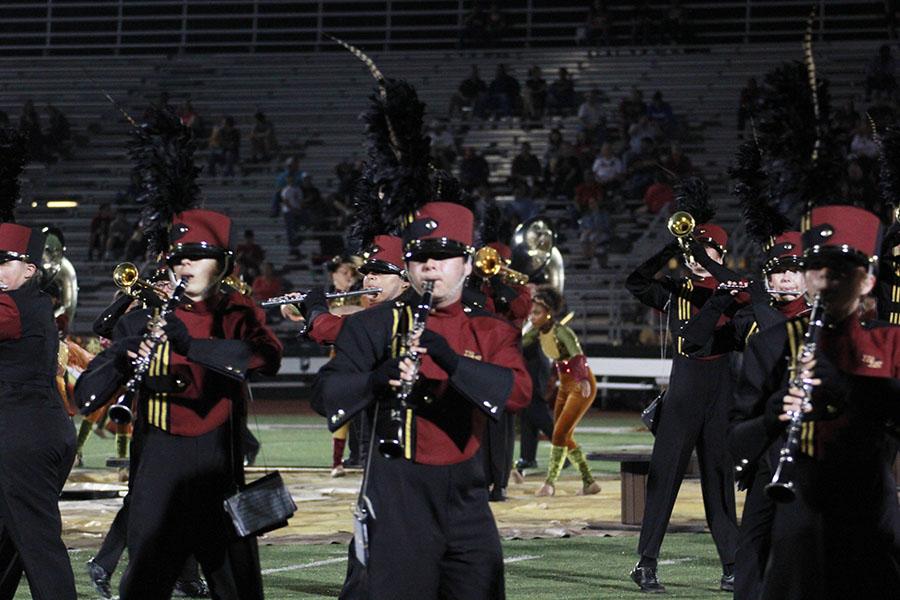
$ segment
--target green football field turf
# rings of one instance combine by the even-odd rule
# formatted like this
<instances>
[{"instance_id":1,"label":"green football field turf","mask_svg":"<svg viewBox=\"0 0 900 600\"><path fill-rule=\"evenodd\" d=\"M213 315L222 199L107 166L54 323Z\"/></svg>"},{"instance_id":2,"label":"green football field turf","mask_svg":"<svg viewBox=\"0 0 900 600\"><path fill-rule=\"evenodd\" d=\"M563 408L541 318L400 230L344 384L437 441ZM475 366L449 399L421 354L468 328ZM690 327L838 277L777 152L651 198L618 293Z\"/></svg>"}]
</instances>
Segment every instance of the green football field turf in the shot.
<instances>
[{"instance_id":1,"label":"green football field turf","mask_svg":"<svg viewBox=\"0 0 900 600\"><path fill-rule=\"evenodd\" d=\"M504 542L504 549L507 596L508 600L590 600L643 597L627 576L635 561L636 535L619 537L579 537L567 539L517 540ZM346 566L346 546L309 544L267 546L262 540L261 557L266 598L270 600L337 598ZM708 534L678 533L666 537L659 569L662 582L667 586L669 598L688 599L728 598L728 594L718 591L718 580L721 574L712 541ZM87 579L84 564L92 552L81 550L71 553L80 599L97 598ZM24 584L15 598L19 600L31 598Z\"/></svg>"}]
</instances>

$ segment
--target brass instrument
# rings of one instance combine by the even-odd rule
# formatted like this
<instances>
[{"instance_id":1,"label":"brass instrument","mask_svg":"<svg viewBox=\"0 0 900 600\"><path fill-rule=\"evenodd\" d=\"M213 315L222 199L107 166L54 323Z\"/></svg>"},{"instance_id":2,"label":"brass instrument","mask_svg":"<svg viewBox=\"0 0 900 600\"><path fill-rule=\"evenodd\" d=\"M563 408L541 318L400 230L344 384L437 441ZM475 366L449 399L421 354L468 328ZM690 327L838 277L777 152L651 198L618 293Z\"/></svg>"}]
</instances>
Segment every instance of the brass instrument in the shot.
<instances>
[{"instance_id":1,"label":"brass instrument","mask_svg":"<svg viewBox=\"0 0 900 600\"><path fill-rule=\"evenodd\" d=\"M804 417L804 409L810 405L813 386L802 378L800 359L814 356L816 351L818 335L824 324L824 304L817 293L811 311L809 323L794 371L791 386L804 390L804 396L800 410L787 412L790 420L787 432L787 438L780 451L778 465L771 481L765 488L766 494L774 501L784 503L793 501L797 495L794 486L794 469L800 447L800 442Z\"/></svg>"},{"instance_id":2,"label":"brass instrument","mask_svg":"<svg viewBox=\"0 0 900 600\"><path fill-rule=\"evenodd\" d=\"M260 306L264 308L284 305L287 304L298 304L302 302L308 294L307 292L293 292L285 295L270 298L260 302ZM376 295L382 292L383 288L366 288L362 289L344 292L328 293L325 294L326 299L333 300L365 295Z\"/></svg>"},{"instance_id":3,"label":"brass instrument","mask_svg":"<svg viewBox=\"0 0 900 600\"><path fill-rule=\"evenodd\" d=\"M171 296L162 309L154 309L153 313L143 336L142 343L146 342L149 347L149 351L146 356L139 356L132 361L133 373L124 386L125 390L116 402L109 407L107 414L110 420L118 424L128 424L134 419L130 406L140 387L154 357L156 351L160 344L160 338L153 336L150 332L157 327L158 323L172 313L181 301L187 284L186 279L180 279L176 285ZM130 280L133 272L126 268L124 273L126 282ZM136 276L133 280L138 281Z\"/></svg>"},{"instance_id":4,"label":"brass instrument","mask_svg":"<svg viewBox=\"0 0 900 600\"><path fill-rule=\"evenodd\" d=\"M556 236L551 224L545 217L537 216L519 225L513 234L512 247L513 258L511 268L527 276L531 282L549 285L562 294L564 290L565 278L565 271L562 255L556 245Z\"/></svg>"},{"instance_id":5,"label":"brass instrument","mask_svg":"<svg viewBox=\"0 0 900 600\"><path fill-rule=\"evenodd\" d=\"M74 266L65 255L66 248L62 231L52 225L41 228L45 236L45 243L42 255L41 274L41 287L46 291L53 288L51 295L55 296L58 302L54 312L54 317L58 318L64 313L71 324L74 320L78 297L78 287L77 276Z\"/></svg>"},{"instance_id":6,"label":"brass instrument","mask_svg":"<svg viewBox=\"0 0 900 600\"><path fill-rule=\"evenodd\" d=\"M132 263L128 262L124 262L117 265L114 269L112 277L115 285L124 293L130 297L140 301L146 306L162 306L168 299L164 292L159 290L146 280L140 278L140 273L138 267Z\"/></svg>"},{"instance_id":7,"label":"brass instrument","mask_svg":"<svg viewBox=\"0 0 900 600\"><path fill-rule=\"evenodd\" d=\"M413 317L413 321L404 341L407 350L402 359L409 359L413 361L413 374L410 380L401 379L401 385L393 399L390 412L390 421L387 435L379 439L378 449L385 458L399 458L403 456L406 444L405 433L405 414L409 397L417 380L422 357L411 349L411 341L425 331L427 317L432 307L433 281L425 281L422 295Z\"/></svg>"},{"instance_id":8,"label":"brass instrument","mask_svg":"<svg viewBox=\"0 0 900 600\"><path fill-rule=\"evenodd\" d=\"M238 276L230 275L223 279L223 284L231 288L244 296L250 296L252 292L252 287L245 282L242 277Z\"/></svg>"},{"instance_id":9,"label":"brass instrument","mask_svg":"<svg viewBox=\"0 0 900 600\"><path fill-rule=\"evenodd\" d=\"M667 222L667 228L670 233L675 236L687 262L695 262L690 250L690 244L693 240L693 232L696 226L696 222L693 216L689 213L685 211L677 211L670 216Z\"/></svg>"},{"instance_id":10,"label":"brass instrument","mask_svg":"<svg viewBox=\"0 0 900 600\"><path fill-rule=\"evenodd\" d=\"M515 270L505 265L503 260L495 248L488 246L484 246L477 251L474 258L474 265L477 275L486 279L498 274L508 283L516 285L524 285L528 283L529 277L525 274Z\"/></svg>"}]
</instances>

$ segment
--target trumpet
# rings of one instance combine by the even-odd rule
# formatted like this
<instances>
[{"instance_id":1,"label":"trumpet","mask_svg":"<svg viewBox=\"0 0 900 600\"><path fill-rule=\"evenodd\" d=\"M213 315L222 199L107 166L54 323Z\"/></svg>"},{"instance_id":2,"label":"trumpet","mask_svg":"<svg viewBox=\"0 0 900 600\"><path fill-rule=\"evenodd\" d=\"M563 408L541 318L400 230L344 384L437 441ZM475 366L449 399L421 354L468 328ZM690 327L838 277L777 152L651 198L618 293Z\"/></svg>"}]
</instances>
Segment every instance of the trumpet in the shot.
<instances>
[{"instance_id":1,"label":"trumpet","mask_svg":"<svg viewBox=\"0 0 900 600\"><path fill-rule=\"evenodd\" d=\"M667 228L670 233L675 236L683 252L687 262L693 262L694 260L690 250L690 244L693 240L693 232L696 226L696 222L693 216L689 213L685 211L677 211L670 216L667 222Z\"/></svg>"},{"instance_id":2,"label":"trumpet","mask_svg":"<svg viewBox=\"0 0 900 600\"><path fill-rule=\"evenodd\" d=\"M786 439L780 451L776 470L771 481L765 488L765 492L773 501L783 503L792 502L796 496L794 481L794 471L800 446L802 427L804 420L804 408L810 405L813 387L802 378L800 365L795 363L792 382L792 386L803 390L804 396L801 409L787 413L790 418ZM803 345L797 357L811 357L815 355L818 335L824 324L824 305L819 294L814 301L807 330L804 336Z\"/></svg>"},{"instance_id":3,"label":"trumpet","mask_svg":"<svg viewBox=\"0 0 900 600\"><path fill-rule=\"evenodd\" d=\"M150 306L161 306L167 299L164 293L156 288L149 282L140 278L137 266L130 262L124 262L117 265L114 269L112 276L114 284L128 296L135 299L139 300L144 304Z\"/></svg>"},{"instance_id":4,"label":"trumpet","mask_svg":"<svg viewBox=\"0 0 900 600\"><path fill-rule=\"evenodd\" d=\"M497 250L489 246L484 246L477 251L474 258L474 267L478 275L484 278L488 278L498 274L508 283L516 285L524 285L528 283L529 279L528 275L510 268L505 265Z\"/></svg>"},{"instance_id":5,"label":"trumpet","mask_svg":"<svg viewBox=\"0 0 900 600\"><path fill-rule=\"evenodd\" d=\"M309 292L294 292L284 295L270 298L260 302L260 306L264 308L284 305L287 304L300 304L306 297ZM383 288L367 288L344 292L326 293L325 297L330 300L346 298L364 295L376 295L382 292Z\"/></svg>"}]
</instances>

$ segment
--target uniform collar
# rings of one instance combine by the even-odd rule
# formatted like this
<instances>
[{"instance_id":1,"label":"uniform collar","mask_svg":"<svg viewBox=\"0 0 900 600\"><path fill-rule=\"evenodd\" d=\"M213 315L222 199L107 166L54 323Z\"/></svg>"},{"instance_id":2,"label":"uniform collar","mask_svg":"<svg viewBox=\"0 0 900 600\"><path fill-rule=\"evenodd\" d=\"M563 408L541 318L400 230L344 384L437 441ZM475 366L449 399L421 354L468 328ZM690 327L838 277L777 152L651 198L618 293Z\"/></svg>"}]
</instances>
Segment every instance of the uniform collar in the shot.
<instances>
[{"instance_id":1,"label":"uniform collar","mask_svg":"<svg viewBox=\"0 0 900 600\"><path fill-rule=\"evenodd\" d=\"M463 314L463 306L460 299L452 304L441 308L435 308L432 313L432 316L439 318L449 318Z\"/></svg>"},{"instance_id":2,"label":"uniform collar","mask_svg":"<svg viewBox=\"0 0 900 600\"><path fill-rule=\"evenodd\" d=\"M777 307L780 312L788 318L792 318L810 310L810 307L806 299L805 295L802 295L797 298L789 302L781 304L777 304Z\"/></svg>"},{"instance_id":3,"label":"uniform collar","mask_svg":"<svg viewBox=\"0 0 900 600\"><path fill-rule=\"evenodd\" d=\"M214 294L202 301L194 301L186 300L181 306L182 309L188 312L199 314L207 314L212 312L217 309L222 302L226 299L226 296L220 292L215 292Z\"/></svg>"}]
</instances>

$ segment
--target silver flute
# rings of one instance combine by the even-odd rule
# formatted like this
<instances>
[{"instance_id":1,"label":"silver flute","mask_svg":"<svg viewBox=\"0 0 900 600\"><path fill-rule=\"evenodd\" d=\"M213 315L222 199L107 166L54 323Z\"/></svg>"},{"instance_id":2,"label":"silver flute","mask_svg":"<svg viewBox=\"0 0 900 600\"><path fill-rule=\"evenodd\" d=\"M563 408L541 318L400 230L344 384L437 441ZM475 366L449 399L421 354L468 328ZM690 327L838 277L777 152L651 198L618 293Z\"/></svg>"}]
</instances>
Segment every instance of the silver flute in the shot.
<instances>
[{"instance_id":1,"label":"silver flute","mask_svg":"<svg viewBox=\"0 0 900 600\"><path fill-rule=\"evenodd\" d=\"M300 304L306 297L309 292L300 292L298 291L279 296L272 297L265 300L260 303L260 307L271 307L289 304ZM326 299L335 299L346 298L364 295L375 295L382 292L382 288L365 288L363 289L345 292L327 293L325 295Z\"/></svg>"}]
</instances>

